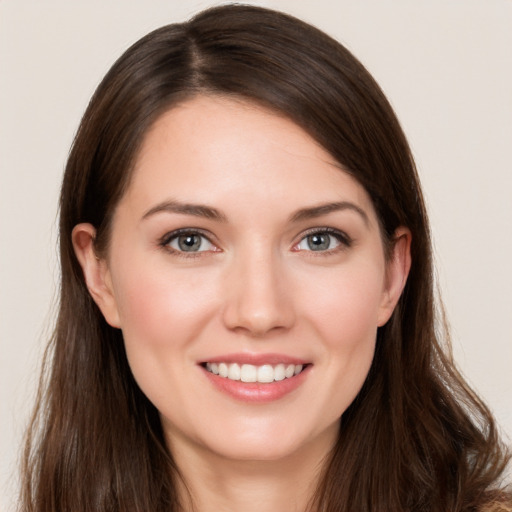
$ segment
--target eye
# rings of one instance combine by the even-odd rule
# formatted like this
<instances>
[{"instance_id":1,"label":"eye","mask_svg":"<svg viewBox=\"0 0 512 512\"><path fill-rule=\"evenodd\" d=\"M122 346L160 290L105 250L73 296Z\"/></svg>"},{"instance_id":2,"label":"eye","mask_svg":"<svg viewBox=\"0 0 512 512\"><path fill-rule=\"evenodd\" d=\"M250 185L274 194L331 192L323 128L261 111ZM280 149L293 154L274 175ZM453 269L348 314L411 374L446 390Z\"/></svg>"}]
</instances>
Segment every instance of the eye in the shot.
<instances>
[{"instance_id":1,"label":"eye","mask_svg":"<svg viewBox=\"0 0 512 512\"><path fill-rule=\"evenodd\" d=\"M178 230L164 236L161 241L162 246L174 252L187 253L195 253L211 251L216 251L217 247L203 234L197 231L183 230Z\"/></svg>"},{"instance_id":2,"label":"eye","mask_svg":"<svg viewBox=\"0 0 512 512\"><path fill-rule=\"evenodd\" d=\"M294 246L294 250L301 251L326 252L340 249L343 247L350 247L351 241L347 235L337 230L330 228L326 228L314 231L307 234Z\"/></svg>"}]
</instances>

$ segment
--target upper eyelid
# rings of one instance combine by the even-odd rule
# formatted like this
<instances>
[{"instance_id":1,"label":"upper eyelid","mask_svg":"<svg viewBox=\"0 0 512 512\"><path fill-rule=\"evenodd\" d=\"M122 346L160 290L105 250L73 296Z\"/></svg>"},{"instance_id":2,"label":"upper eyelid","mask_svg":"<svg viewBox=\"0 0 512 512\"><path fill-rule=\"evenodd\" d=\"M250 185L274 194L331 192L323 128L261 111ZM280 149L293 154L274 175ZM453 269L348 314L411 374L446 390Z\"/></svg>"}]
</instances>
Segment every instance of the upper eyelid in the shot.
<instances>
[{"instance_id":1,"label":"upper eyelid","mask_svg":"<svg viewBox=\"0 0 512 512\"><path fill-rule=\"evenodd\" d=\"M165 234L157 240L159 248L177 257L188 259L202 257L217 252L222 252L218 243L212 240L212 237L208 231L205 233L204 229L196 228L178 228L178 229L170 231ZM180 236L189 234L201 236L205 239L213 246L213 250L189 251L185 251L172 247L170 244Z\"/></svg>"},{"instance_id":2,"label":"upper eyelid","mask_svg":"<svg viewBox=\"0 0 512 512\"><path fill-rule=\"evenodd\" d=\"M168 245L172 240L181 235L188 234L196 234L204 237L212 244L219 248L220 248L220 244L216 236L209 231L201 228L193 227L187 227L185 228L180 228L167 232L161 237L159 239L159 244L163 246ZM353 239L346 231L328 226L317 226L306 229L294 237L294 241L291 246L295 246L306 237L318 233L326 233L334 236L338 235L340 242L350 246L353 243Z\"/></svg>"},{"instance_id":3,"label":"upper eyelid","mask_svg":"<svg viewBox=\"0 0 512 512\"><path fill-rule=\"evenodd\" d=\"M300 241L304 238L313 234L322 233L326 233L334 236L338 235L342 238L348 243L352 243L353 239L346 231L326 226L321 226L323 227L318 227L310 228L304 231L297 236L298 241Z\"/></svg>"},{"instance_id":4,"label":"upper eyelid","mask_svg":"<svg viewBox=\"0 0 512 512\"><path fill-rule=\"evenodd\" d=\"M159 238L160 243L164 244L168 244L171 240L181 235L190 234L196 234L202 236L207 239L210 243L214 244L218 243L214 241L216 238L212 233L206 230L199 228L181 228L164 233L166 234Z\"/></svg>"}]
</instances>

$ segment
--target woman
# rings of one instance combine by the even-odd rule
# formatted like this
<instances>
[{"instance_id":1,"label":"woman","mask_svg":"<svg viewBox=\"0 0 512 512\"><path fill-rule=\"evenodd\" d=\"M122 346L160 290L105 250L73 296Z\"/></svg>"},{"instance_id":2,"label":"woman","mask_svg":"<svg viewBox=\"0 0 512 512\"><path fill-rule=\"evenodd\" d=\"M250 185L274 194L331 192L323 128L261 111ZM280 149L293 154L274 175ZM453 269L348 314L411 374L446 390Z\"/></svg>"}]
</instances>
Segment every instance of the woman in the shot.
<instances>
[{"instance_id":1,"label":"woman","mask_svg":"<svg viewBox=\"0 0 512 512\"><path fill-rule=\"evenodd\" d=\"M83 118L68 161L62 189L60 225L62 277L60 310L49 362L48 378L27 440L23 510L295 510L300 511L409 510L507 510L507 493L499 487L508 456L500 445L491 414L461 378L442 349L436 322L428 223L413 160L395 115L374 80L347 50L316 29L283 14L255 7L225 6L203 12L185 24L167 26L141 39L116 62L97 90Z\"/></svg>"}]
</instances>

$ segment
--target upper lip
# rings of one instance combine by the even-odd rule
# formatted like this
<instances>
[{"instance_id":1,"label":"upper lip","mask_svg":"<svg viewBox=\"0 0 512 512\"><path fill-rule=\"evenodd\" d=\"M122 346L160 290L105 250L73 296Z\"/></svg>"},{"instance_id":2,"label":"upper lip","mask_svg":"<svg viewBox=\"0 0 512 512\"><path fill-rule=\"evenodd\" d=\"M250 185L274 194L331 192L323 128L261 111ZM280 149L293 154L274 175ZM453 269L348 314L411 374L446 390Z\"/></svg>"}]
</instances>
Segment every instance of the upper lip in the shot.
<instances>
[{"instance_id":1,"label":"upper lip","mask_svg":"<svg viewBox=\"0 0 512 512\"><path fill-rule=\"evenodd\" d=\"M282 364L306 365L311 362L304 359L282 354L274 353L261 353L257 354L253 353L231 353L204 359L200 364L209 363L225 363L229 364L233 363L244 364L250 364L256 366L261 366L267 364L273 365Z\"/></svg>"}]
</instances>

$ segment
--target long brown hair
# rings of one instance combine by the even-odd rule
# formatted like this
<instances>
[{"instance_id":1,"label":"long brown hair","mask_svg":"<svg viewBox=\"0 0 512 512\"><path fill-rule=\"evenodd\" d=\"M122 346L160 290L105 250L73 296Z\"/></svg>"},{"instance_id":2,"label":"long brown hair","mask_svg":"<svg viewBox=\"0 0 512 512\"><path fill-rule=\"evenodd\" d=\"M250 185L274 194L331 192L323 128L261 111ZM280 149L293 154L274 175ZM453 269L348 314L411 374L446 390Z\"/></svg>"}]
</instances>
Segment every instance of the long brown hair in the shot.
<instances>
[{"instance_id":1,"label":"long brown hair","mask_svg":"<svg viewBox=\"0 0 512 512\"><path fill-rule=\"evenodd\" d=\"M302 127L368 190L378 215L385 244L398 226L407 226L412 232L412 267L405 290L389 322L378 331L375 358L362 390L342 417L340 434L310 506L316 511L472 511L507 495L498 488L508 457L499 442L496 426L488 409L460 377L444 345L443 318L436 309L429 228L419 181L406 139L387 100L368 72L344 47L320 31L288 15L256 7L232 5L205 10L187 23L170 25L154 31L130 47L103 79L84 114L66 166L60 201L60 255L62 270L59 317L46 359L36 411L28 435L24 459L22 511L114 511L165 512L180 510L175 484L179 475L164 441L158 412L138 388L128 366L121 332L107 324L88 292L70 240L74 225L87 221L97 228L96 248L100 254L108 249L109 230L114 209L126 189L142 138L157 117L174 105L200 93L242 97L288 117Z\"/></svg>"}]
</instances>

